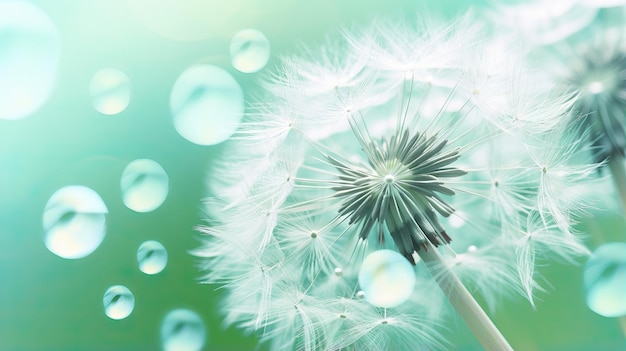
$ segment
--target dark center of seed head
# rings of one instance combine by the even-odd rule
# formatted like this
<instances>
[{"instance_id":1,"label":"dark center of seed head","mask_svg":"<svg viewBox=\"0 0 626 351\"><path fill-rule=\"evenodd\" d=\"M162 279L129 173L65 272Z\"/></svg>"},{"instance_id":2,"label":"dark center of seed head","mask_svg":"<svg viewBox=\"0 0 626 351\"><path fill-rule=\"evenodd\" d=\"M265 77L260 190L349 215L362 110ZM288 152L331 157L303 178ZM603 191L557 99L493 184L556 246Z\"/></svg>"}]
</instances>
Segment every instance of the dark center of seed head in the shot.
<instances>
[{"instance_id":1,"label":"dark center of seed head","mask_svg":"<svg viewBox=\"0 0 626 351\"><path fill-rule=\"evenodd\" d=\"M451 240L440 223L438 216L448 217L454 210L443 197L455 195L453 191L444 184L445 179L461 176L467 173L451 165L460 157L458 149L447 148L447 140L418 133L411 135L407 129L401 133L393 136L388 140L383 139L363 146L368 159L368 165L356 164L329 156L329 160L339 172L340 176L333 188L336 192L336 196L342 199L339 212L349 223L357 226L360 238L365 239L372 233L376 233L381 243L388 234L392 238L398 249L410 262L414 263L413 252L429 248L428 243L437 246L449 243Z\"/></svg>"}]
</instances>

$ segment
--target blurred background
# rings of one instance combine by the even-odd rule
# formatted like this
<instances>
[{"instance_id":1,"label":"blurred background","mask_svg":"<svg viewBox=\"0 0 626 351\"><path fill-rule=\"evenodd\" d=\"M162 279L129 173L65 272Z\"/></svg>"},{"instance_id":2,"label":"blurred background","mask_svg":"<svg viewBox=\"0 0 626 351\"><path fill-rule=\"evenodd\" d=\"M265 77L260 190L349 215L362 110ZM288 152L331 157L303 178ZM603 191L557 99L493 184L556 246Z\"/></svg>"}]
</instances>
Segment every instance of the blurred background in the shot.
<instances>
[{"instance_id":1,"label":"blurred background","mask_svg":"<svg viewBox=\"0 0 626 351\"><path fill-rule=\"evenodd\" d=\"M183 74L191 65L208 64L220 67L205 73L216 87L226 87L234 109L259 89L259 80L275 65L277 58L322 41L326 34L336 32L340 27L410 12L448 19L465 12L471 4L483 8L492 6L479 1L377 1L231 0L112 0L102 1L40 0L26 1L0 0L0 350L261 350L256 335L244 335L235 328L225 328L221 323L219 287L199 284L198 261L188 253L199 244L194 227L203 223L200 209L211 158L221 152L219 134L198 141L194 128L236 127L236 121L220 120L212 114L199 116L196 109L204 102L192 102L196 75ZM586 307L581 268L556 264L539 268L549 292L539 294L535 311L520 296L506 301L492 318L517 351L626 350L624 335L617 320L598 316ZM590 217L581 228L621 236L625 231L623 218L605 213ZM461 322L448 326L447 338L461 350L481 350ZM68 245L78 227L83 231L75 245ZM243 29L256 29L245 33L239 43L233 39ZM245 56L248 49L256 55L249 61Z\"/></svg>"}]
</instances>

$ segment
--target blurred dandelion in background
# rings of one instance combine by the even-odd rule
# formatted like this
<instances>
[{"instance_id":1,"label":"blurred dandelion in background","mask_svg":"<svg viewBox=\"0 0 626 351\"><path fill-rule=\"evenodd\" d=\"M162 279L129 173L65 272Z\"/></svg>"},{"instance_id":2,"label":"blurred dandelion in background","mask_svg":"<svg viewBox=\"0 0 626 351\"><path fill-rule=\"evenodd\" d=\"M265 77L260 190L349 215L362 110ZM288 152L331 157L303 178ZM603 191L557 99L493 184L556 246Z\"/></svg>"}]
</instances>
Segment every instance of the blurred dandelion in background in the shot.
<instances>
[{"instance_id":1,"label":"blurred dandelion in background","mask_svg":"<svg viewBox=\"0 0 626 351\"><path fill-rule=\"evenodd\" d=\"M626 206L626 171L624 160L626 153L626 40L626 9L624 0L559 2L570 9L579 8L584 21L573 21L562 13L546 26L546 32L557 31L563 35L539 38L523 31L510 31L516 41L523 43L529 57L542 63L541 70L546 77L554 81L556 88L570 95L571 109L560 117L558 123L569 127L571 136L579 138L578 146L587 150L581 154L581 162L595 162L600 169L594 174L595 186L588 182L586 198L594 200L594 217L588 216L586 221L592 221L608 214L618 217L623 223ZM595 230L591 240L596 247L585 267L584 278L587 305L593 311L605 317L620 317L623 331L626 335L626 311L624 311L626 271L621 256L626 254L623 247L626 238L623 233L610 233ZM533 23L532 14L520 14L519 18L527 27ZM570 30L559 30L557 23L570 23ZM515 8L502 6L501 13L513 13ZM538 1L543 6L555 6L551 1Z\"/></svg>"},{"instance_id":2,"label":"blurred dandelion in background","mask_svg":"<svg viewBox=\"0 0 626 351\"><path fill-rule=\"evenodd\" d=\"M480 295L492 312L500 300L519 293L533 304L539 278L534 268L537 262L555 259L573 263L589 253L572 224L586 207L582 183L597 167L573 163L587 149L556 122L572 107L566 96L555 94L551 83L525 66L504 42L488 36L469 15L454 23L440 26L420 18L375 22L369 29L347 28L341 36L330 36L324 45L299 56L285 57L266 83L266 94L259 97L213 166L205 209L209 225L199 228L205 235L204 245L195 251L206 271L204 282L222 284L228 292L222 307L226 322L260 334L275 349L441 349L453 346L442 335L452 305L487 350L512 349L469 292Z\"/></svg>"}]
</instances>

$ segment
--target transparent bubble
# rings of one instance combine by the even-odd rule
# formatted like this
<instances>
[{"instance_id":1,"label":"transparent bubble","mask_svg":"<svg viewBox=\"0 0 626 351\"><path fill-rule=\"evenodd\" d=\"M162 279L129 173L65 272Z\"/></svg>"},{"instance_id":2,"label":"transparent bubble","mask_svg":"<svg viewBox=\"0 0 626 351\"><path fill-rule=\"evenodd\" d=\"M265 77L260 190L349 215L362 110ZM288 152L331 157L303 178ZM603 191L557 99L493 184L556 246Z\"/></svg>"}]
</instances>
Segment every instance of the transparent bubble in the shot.
<instances>
[{"instance_id":1,"label":"transparent bubble","mask_svg":"<svg viewBox=\"0 0 626 351\"><path fill-rule=\"evenodd\" d=\"M43 226L45 233L45 246L53 253L63 258L74 259L85 257L97 249L102 242L106 233L105 215L109 211L100 196L89 187L74 185L64 187L56 191L46 203L43 216Z\"/></svg>"},{"instance_id":2,"label":"transparent bubble","mask_svg":"<svg viewBox=\"0 0 626 351\"><path fill-rule=\"evenodd\" d=\"M584 271L584 282L586 290L586 301L589 308L593 311L605 317L613 317L626 316L626 243L607 243L597 248L586 264Z\"/></svg>"},{"instance_id":3,"label":"transparent bubble","mask_svg":"<svg viewBox=\"0 0 626 351\"><path fill-rule=\"evenodd\" d=\"M114 285L107 289L103 297L103 304L105 313L109 318L117 320L123 319L129 316L133 311L135 303L135 298L131 291L126 287L122 285Z\"/></svg>"},{"instance_id":4,"label":"transparent bubble","mask_svg":"<svg viewBox=\"0 0 626 351\"><path fill-rule=\"evenodd\" d=\"M399 305L408 300L413 292L416 281L414 269L407 259L397 252L390 250L378 250L368 255L364 260L361 267L358 278L359 284L364 294L366 300L373 305L380 307L394 307Z\"/></svg>"},{"instance_id":5,"label":"transparent bubble","mask_svg":"<svg viewBox=\"0 0 626 351\"><path fill-rule=\"evenodd\" d=\"M168 256L165 247L157 241L150 240L142 243L137 250L137 259L139 268L142 272L150 275L159 273L166 267Z\"/></svg>"},{"instance_id":6,"label":"transparent bubble","mask_svg":"<svg viewBox=\"0 0 626 351\"><path fill-rule=\"evenodd\" d=\"M245 73L251 73L259 71L265 66L269 59L270 51L270 45L266 36L260 31L252 29L246 29L238 32L232 39L230 45L230 50L231 62L234 68Z\"/></svg>"},{"instance_id":7,"label":"transparent bubble","mask_svg":"<svg viewBox=\"0 0 626 351\"><path fill-rule=\"evenodd\" d=\"M129 163L122 173L121 180L121 188L124 204L130 209L137 212L149 212L154 210L160 206L165 200L168 194L169 188L169 180L167 174L160 164L150 159L138 159Z\"/></svg>"},{"instance_id":8,"label":"transparent bubble","mask_svg":"<svg viewBox=\"0 0 626 351\"><path fill-rule=\"evenodd\" d=\"M18 119L28 116L38 109L49 97L54 87L60 54L60 36L56 27L48 16L38 7L28 2L18 1L0 1L0 118L7 119Z\"/></svg>"},{"instance_id":9,"label":"transparent bubble","mask_svg":"<svg viewBox=\"0 0 626 351\"><path fill-rule=\"evenodd\" d=\"M213 145L222 142L230 137L237 128L242 118L244 109L243 98L243 92L240 86L230 74L221 68L211 65L195 65L184 71L174 84L170 99L170 105L175 128L181 136L193 143L201 145Z\"/></svg>"},{"instance_id":10,"label":"transparent bubble","mask_svg":"<svg viewBox=\"0 0 626 351\"><path fill-rule=\"evenodd\" d=\"M93 77L90 84L90 95L92 99L92 103L95 109L100 112L107 115L114 115L119 113L126 109L130 101L131 95L131 83L128 77L121 71L114 69L107 68L98 71Z\"/></svg>"},{"instance_id":11,"label":"transparent bubble","mask_svg":"<svg viewBox=\"0 0 626 351\"><path fill-rule=\"evenodd\" d=\"M201 350L206 340L206 332L204 324L200 317L193 311L186 309L176 309L169 312L164 319L161 326L161 338L162 346L165 351L194 351Z\"/></svg>"}]
</instances>

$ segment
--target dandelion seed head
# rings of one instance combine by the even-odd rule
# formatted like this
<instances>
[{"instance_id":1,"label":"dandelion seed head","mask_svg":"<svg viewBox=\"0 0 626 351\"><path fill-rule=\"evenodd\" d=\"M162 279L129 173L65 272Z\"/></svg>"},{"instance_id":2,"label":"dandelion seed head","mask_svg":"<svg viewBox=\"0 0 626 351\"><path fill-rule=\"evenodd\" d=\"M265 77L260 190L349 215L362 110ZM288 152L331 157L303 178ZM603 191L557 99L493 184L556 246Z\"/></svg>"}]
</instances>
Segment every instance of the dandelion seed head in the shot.
<instances>
[{"instance_id":1,"label":"dandelion seed head","mask_svg":"<svg viewBox=\"0 0 626 351\"><path fill-rule=\"evenodd\" d=\"M349 223L355 223L361 226L359 237L365 240L374 226L378 225L378 231L381 239L384 225L389 232L400 252L412 261L412 253L419 250L428 240L435 246L447 243L450 239L443 229L435 213L448 217L455 210L441 198L440 194L453 195L453 191L443 185L442 179L461 176L466 172L450 166L459 156L457 149L445 150L447 141L434 136L430 137L424 134L410 135L408 129L399 135L394 135L389 141L373 142L362 145L369 160L369 165L354 165L329 156L329 162L333 164L341 174L334 189L337 197L342 198L342 205L338 211L341 215L349 218Z\"/></svg>"},{"instance_id":2,"label":"dandelion seed head","mask_svg":"<svg viewBox=\"0 0 626 351\"><path fill-rule=\"evenodd\" d=\"M578 133L579 138L584 140L594 161L600 164L616 157L623 158L626 154L626 85L626 47L624 39L626 34L622 27L616 28L597 26L590 26L585 35L579 35L560 42L552 46L535 48L532 54L546 63L545 72L552 78L557 89L569 92L571 108L563 113L559 119L562 123L568 123L571 130ZM562 62L569 62L565 66Z\"/></svg>"},{"instance_id":3,"label":"dandelion seed head","mask_svg":"<svg viewBox=\"0 0 626 351\"><path fill-rule=\"evenodd\" d=\"M580 122L592 131L590 135L596 147L594 152L595 159L600 162L613 157L624 157L626 148L626 126L625 122L626 116L623 111L626 107L626 46L608 57L593 51L587 52L587 63L580 69L573 72L579 76L570 78L569 82L579 89L579 96L576 102L576 112L583 116ZM621 45L614 42L612 45Z\"/></svg>"},{"instance_id":4,"label":"dandelion seed head","mask_svg":"<svg viewBox=\"0 0 626 351\"><path fill-rule=\"evenodd\" d=\"M223 304L226 322L257 333L275 349L365 349L445 349L440 329L448 311L441 292L420 255L427 250L440 250L448 267L475 293L482 295L492 311L502 297L515 294L531 299L537 288L533 258L552 255L551 249L567 260L583 252L571 228L579 198L562 194L592 170L572 167L567 160L576 154L562 143L560 130L548 135L559 115L570 107L562 97L545 106L547 85L538 75L527 75L523 65L510 55L516 52L493 42L475 22L466 18L452 24L436 26L421 21L380 21L365 29L350 28L339 38L332 37L318 49L308 49L300 56L286 57L265 83L266 88L226 147L229 151L217 160L206 205L207 225L201 228L205 238L203 246L195 251L207 272L204 282L221 284L227 295ZM522 242L527 233L533 233L532 245ZM527 228L528 218L532 216L533 228Z\"/></svg>"}]
</instances>

